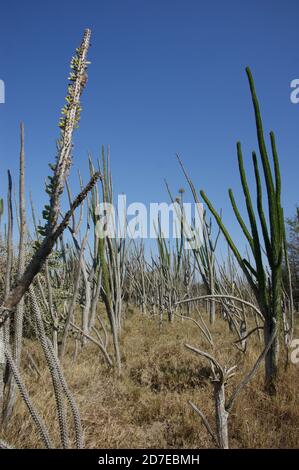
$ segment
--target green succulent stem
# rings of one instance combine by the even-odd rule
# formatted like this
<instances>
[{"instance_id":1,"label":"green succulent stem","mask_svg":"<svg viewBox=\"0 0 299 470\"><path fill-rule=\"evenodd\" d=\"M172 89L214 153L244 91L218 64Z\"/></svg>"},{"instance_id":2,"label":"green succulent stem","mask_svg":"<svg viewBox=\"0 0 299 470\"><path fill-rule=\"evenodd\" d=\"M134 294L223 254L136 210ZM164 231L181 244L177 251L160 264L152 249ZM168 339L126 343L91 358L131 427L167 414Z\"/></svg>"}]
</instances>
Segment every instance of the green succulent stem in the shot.
<instances>
[{"instance_id":1,"label":"green succulent stem","mask_svg":"<svg viewBox=\"0 0 299 470\"><path fill-rule=\"evenodd\" d=\"M263 191L256 152L252 152L252 156L256 187L257 211L263 239L267 260L263 260L263 250L249 186L247 180L243 159L241 143L237 142L237 153L240 178L246 205L247 214L250 225L250 230L246 225L237 206L232 190L229 190L229 196L235 216L252 251L255 263L255 269L248 260L243 259L232 238L222 221L220 216L206 195L204 191L199 192L215 219L227 242L252 288L265 320L265 342L267 342L272 333L275 323L279 324L281 317L282 285L282 273L283 251L285 235L283 212L281 204L281 179L278 155L274 133L270 131L270 138L274 171L272 171L266 147L259 104L251 71L248 66L246 69L254 110L257 136L264 177L265 178L268 206L269 221L267 222L263 207ZM276 387L278 352L278 338L276 338L265 357L266 381L267 390L271 393L275 393ZM268 279L268 266L270 270L270 279Z\"/></svg>"}]
</instances>

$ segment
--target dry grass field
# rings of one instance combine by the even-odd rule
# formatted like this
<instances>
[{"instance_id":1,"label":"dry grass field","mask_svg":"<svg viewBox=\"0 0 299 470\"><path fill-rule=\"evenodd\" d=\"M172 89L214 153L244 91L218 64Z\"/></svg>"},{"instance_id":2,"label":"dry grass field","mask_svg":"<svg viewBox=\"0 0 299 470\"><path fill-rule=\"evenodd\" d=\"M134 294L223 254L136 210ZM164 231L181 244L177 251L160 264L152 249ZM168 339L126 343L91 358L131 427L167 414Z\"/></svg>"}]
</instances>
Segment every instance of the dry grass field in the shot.
<instances>
[{"instance_id":1,"label":"dry grass field","mask_svg":"<svg viewBox=\"0 0 299 470\"><path fill-rule=\"evenodd\" d=\"M66 377L80 409L84 431L85 447L90 448L201 448L215 447L213 441L208 435L201 421L188 404L191 399L206 415L213 428L214 412L213 391L210 383L208 362L188 351L184 346L185 342L208 350L195 325L179 319L172 324L165 321L161 330L157 318L150 318L137 311L129 310L121 338L124 368L122 378L117 378L104 364L96 346L89 344L80 352L76 362L72 360L73 352L71 347L63 361ZM263 366L238 398L229 419L230 448L294 448L299 446L299 381L298 366L290 364L287 374L281 366L278 393L274 398L263 392ZM22 370L31 397L57 440L59 446L58 428L50 377L36 342L26 340L25 349L30 351L38 367L40 376L29 367L24 353ZM218 318L213 331L217 346L216 356L220 362L231 365L238 363L238 373L228 389L228 394L235 384L254 362L257 352L261 349L255 337L250 338L249 349L245 357L231 345L233 338L228 331L227 323ZM5 439L17 448L37 448L42 446L22 400L18 397L14 414L5 433Z\"/></svg>"}]
</instances>

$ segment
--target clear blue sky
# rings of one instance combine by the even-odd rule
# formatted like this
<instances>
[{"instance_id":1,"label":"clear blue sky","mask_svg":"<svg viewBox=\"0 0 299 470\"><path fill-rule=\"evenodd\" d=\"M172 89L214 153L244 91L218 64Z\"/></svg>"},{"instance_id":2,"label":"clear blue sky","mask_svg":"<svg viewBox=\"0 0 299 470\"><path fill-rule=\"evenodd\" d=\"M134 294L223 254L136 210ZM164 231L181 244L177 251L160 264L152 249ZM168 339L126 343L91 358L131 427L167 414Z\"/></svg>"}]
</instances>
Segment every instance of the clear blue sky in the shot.
<instances>
[{"instance_id":1,"label":"clear blue sky","mask_svg":"<svg viewBox=\"0 0 299 470\"><path fill-rule=\"evenodd\" d=\"M224 219L234 231L236 226L228 201L227 188L233 186L238 201L241 195L237 169L235 143L241 139L251 176L251 150L257 148L251 102L244 67L249 64L254 75L262 109L266 132L272 129L276 132L283 177L283 200L286 215L292 215L298 200L299 105L290 102L290 81L299 77L298 29L299 3L295 0L278 1L264 0L239 1L161 0L8 1L1 1L0 54L0 78L6 83L6 105L0 105L0 195L6 194L6 171L9 167L16 178L19 152L18 126L21 119L26 126L27 192L31 189L39 210L46 201L43 191L44 179L49 172L47 165L54 158L59 112L64 100L70 58L80 41L84 27L92 28L92 45L89 56L91 62L88 86L84 94L82 120L75 138L73 177L79 169L87 180L87 152L98 156L101 144L110 144L115 191L127 193L129 201L154 202L167 200L163 179L167 179L174 192L181 186L186 186L175 157L176 151L180 154L197 188L204 188L217 207L222 207Z\"/></svg>"}]
</instances>

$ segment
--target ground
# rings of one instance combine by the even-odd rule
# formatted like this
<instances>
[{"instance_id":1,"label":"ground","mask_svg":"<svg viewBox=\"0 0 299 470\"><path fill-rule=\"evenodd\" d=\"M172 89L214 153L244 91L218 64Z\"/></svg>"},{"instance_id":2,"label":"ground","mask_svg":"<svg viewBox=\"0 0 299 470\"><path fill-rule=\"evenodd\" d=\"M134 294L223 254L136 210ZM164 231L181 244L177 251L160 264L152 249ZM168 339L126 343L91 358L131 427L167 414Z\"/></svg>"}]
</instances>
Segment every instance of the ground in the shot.
<instances>
[{"instance_id":1,"label":"ground","mask_svg":"<svg viewBox=\"0 0 299 470\"><path fill-rule=\"evenodd\" d=\"M212 427L214 427L214 412L213 391L209 378L209 362L184 348L185 342L212 353L211 348L203 339L195 324L177 319L172 325L165 321L161 329L157 317L151 318L136 311L129 310L122 334L123 373L121 378L107 368L97 347L90 343L83 348L75 363L72 358L72 343L63 362L66 378L80 409L84 431L85 448L200 448L215 447L202 422L188 404L191 399L206 415ZM299 376L299 365L290 365L286 372L283 367L284 355L283 350L277 397L269 397L263 390L263 366L238 399L229 417L229 439L231 448L294 448L299 446L299 400L298 396ZM31 396L49 428L54 441L59 442L53 394L49 376L40 349L33 340L26 340L24 351L29 350L38 365L40 376L29 368L25 353L22 366L23 375ZM217 319L216 326L212 328L217 346L215 353L220 363L229 365L238 364L238 372L228 388L228 397L233 388L250 368L262 347L257 338L252 338L250 347L245 357L231 345L233 337L222 319ZM36 448L42 446L31 419L19 396L14 415L5 433L5 440L13 446L23 448Z\"/></svg>"}]
</instances>

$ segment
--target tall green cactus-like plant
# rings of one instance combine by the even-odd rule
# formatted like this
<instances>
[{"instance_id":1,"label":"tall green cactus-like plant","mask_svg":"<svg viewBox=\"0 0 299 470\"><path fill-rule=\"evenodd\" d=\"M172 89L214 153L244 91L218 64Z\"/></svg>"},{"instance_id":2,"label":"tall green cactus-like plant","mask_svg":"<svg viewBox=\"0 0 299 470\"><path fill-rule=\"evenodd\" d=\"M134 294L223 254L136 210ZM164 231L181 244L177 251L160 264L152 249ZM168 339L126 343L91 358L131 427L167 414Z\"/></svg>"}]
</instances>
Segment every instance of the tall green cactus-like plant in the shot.
<instances>
[{"instance_id":1,"label":"tall green cactus-like plant","mask_svg":"<svg viewBox=\"0 0 299 470\"><path fill-rule=\"evenodd\" d=\"M282 271L284 232L284 225L283 210L281 204L281 181L278 157L274 133L270 131L270 138L274 170L272 171L266 146L258 99L256 93L253 78L248 66L246 70L254 109L257 135L260 155L266 187L268 210L268 220L266 217L263 206L263 193L259 167L256 153L252 152L257 198L257 214L260 222L261 234L258 227L256 214L254 210L243 161L241 143L237 142L237 150L239 170L249 220L250 229L246 224L237 206L232 190L229 188L229 196L237 220L249 244L255 262L255 266L242 257L229 232L224 225L219 215L205 193L201 190L201 196L214 216L218 224L247 279L254 293L265 320L264 327L264 340L267 345L275 327L275 323L280 321L281 315L282 285ZM269 393L274 394L276 389L278 354L279 340L277 336L265 358L265 385ZM267 266L270 270L270 278L268 279ZM267 263L263 255L263 247L266 255ZM264 243L262 247L261 235Z\"/></svg>"}]
</instances>

